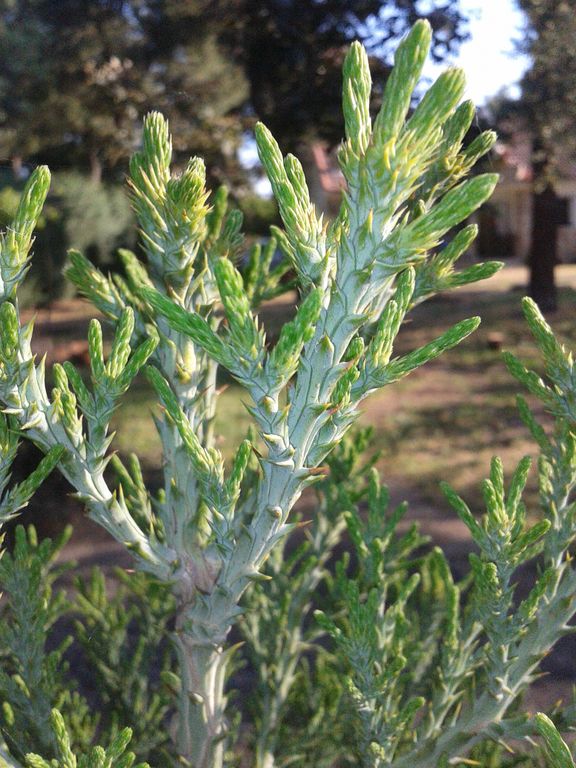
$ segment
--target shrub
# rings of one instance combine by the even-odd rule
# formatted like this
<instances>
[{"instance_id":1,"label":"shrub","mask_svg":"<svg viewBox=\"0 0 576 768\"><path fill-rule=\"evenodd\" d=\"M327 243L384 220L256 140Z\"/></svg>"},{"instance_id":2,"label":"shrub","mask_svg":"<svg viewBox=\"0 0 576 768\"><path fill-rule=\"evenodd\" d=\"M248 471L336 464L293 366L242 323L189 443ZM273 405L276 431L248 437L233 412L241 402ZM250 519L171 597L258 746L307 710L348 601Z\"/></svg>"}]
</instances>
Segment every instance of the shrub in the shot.
<instances>
[{"instance_id":1,"label":"shrub","mask_svg":"<svg viewBox=\"0 0 576 768\"><path fill-rule=\"evenodd\" d=\"M91 260L102 266L113 264L117 247L133 247L135 239L133 233L134 220L130 206L120 186L106 183L97 183L78 173L60 173L57 177L54 189L63 212L63 224L67 248L73 247L85 252Z\"/></svg>"},{"instance_id":2,"label":"shrub","mask_svg":"<svg viewBox=\"0 0 576 768\"><path fill-rule=\"evenodd\" d=\"M486 512L478 519L448 485L443 489L477 544L467 579L457 584L441 550L423 551L417 528L398 532L405 506L393 509L370 459L361 460L367 436L346 437L364 399L464 340L478 325L477 317L460 322L434 341L401 357L393 357L394 340L412 306L434 294L489 276L500 266L491 262L458 271L455 264L477 233L466 225L442 247L444 233L461 223L489 196L497 179L492 174L461 180L495 140L489 131L462 148L474 109L462 100L463 74L456 69L443 74L408 118L411 96L429 47L430 29L418 22L400 46L379 115L369 118L370 78L365 51L354 44L344 66L345 140L339 157L348 188L337 220L328 224L315 214L297 158L283 155L264 126L257 127L258 148L276 196L285 229L275 232L286 259L271 269L275 245L253 249L243 274L234 265L242 250L241 215L228 209L223 189L208 200L203 163L195 157L177 178L170 173L171 148L167 125L158 113L146 118L142 150L132 159L130 187L147 262L123 250L125 277L108 278L76 251L67 275L116 327L110 354L104 359L101 326L95 319L89 328L90 380L85 381L71 363L53 366L54 389L46 390L44 366L30 351L31 325L20 326L17 289L28 268L32 232L48 190L49 171L38 168L25 189L13 222L0 243L0 380L1 520L21 510L46 474L57 466L85 503L89 515L132 553L138 572L122 576L122 591L110 599L98 573L69 599L52 593L57 546L19 529L13 554L4 553L0 575L7 597L2 609L2 764L14 767L131 766L137 757L160 766L210 768L247 763L257 766L427 766L512 764L501 750L511 740L530 739L525 764L540 765L544 754L532 739L540 736L551 766L573 766L568 747L544 713L531 720L516 707L544 657L569 627L574 611L576 572L569 551L575 534L576 422L574 364L531 301L524 302L526 317L545 361L545 379L508 354L509 371L554 415L555 428L547 433L522 398L519 411L540 448L541 517L528 517L521 499L530 461L523 459L506 483L501 462L495 458L484 486ZM164 485L158 493L148 492L136 456L125 462L110 453L109 421L118 401L143 369L162 404L155 420L163 446ZM243 385L255 426L226 468L212 434L219 365ZM290 268L296 273L302 303L271 350L255 315L259 303L283 290L281 277ZM65 666L66 644L48 650L53 627L72 613L77 623L74 635L99 686L95 700L86 699ZM6 491L19 432L47 454L30 478ZM531 591L522 599L515 594L514 573L536 557L539 564ZM291 510L306 486L316 488L317 503L310 525ZM572 726L572 709L565 709L558 724ZM352 554L338 554L346 531ZM231 678L241 691L232 698Z\"/></svg>"},{"instance_id":3,"label":"shrub","mask_svg":"<svg viewBox=\"0 0 576 768\"><path fill-rule=\"evenodd\" d=\"M56 175L49 204L45 206L36 227L35 256L30 268L30 276L18 295L22 306L36 305L62 297L70 287L63 278L67 249L74 247L86 253L94 263L102 267L116 264L116 251L120 246L131 247L135 246L134 220L130 205L119 185L96 183L80 173L61 172ZM0 225L5 228L11 221L16 212L20 195L13 187L4 187L0 192Z\"/></svg>"}]
</instances>

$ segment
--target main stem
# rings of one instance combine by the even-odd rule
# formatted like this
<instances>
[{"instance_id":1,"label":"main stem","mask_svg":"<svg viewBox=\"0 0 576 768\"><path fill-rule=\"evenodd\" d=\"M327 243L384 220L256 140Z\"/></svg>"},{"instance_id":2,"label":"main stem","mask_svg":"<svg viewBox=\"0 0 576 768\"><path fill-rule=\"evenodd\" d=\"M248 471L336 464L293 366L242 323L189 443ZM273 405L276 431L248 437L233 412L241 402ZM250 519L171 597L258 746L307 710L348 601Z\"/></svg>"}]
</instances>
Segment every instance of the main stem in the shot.
<instances>
[{"instance_id":1,"label":"main stem","mask_svg":"<svg viewBox=\"0 0 576 768\"><path fill-rule=\"evenodd\" d=\"M192 768L221 768L223 759L223 740L225 732L224 710L225 700L223 691L227 656L223 651L224 642L238 612L238 603L250 580L250 572L259 569L269 552L274 535L283 530L288 514L303 488L297 474L306 466L309 450L314 440L316 420L310 412L310 405L326 402L330 395L326 375L341 360L355 331L354 318L366 300L363 281L355 274L355 259L340 264L341 282L333 286L329 303L322 313L314 337L305 349L292 403L285 448L294 446L293 460L286 461L281 447L277 456L272 448L264 466L254 516L251 522L240 534L235 547L225 559L213 592L208 596L197 595L193 605L186 611L187 618L176 638L183 678L181 693L177 744L181 755L189 760ZM263 756L263 768L272 768L274 758L269 752ZM331 339L333 346L331 351L322 348L322 338ZM356 249L358 232L356 227L350 238L352 249ZM193 626L194 638L184 632L184 625ZM275 426L272 420L266 432L275 432ZM260 413L264 422L267 418L265 412Z\"/></svg>"},{"instance_id":2,"label":"main stem","mask_svg":"<svg viewBox=\"0 0 576 768\"><path fill-rule=\"evenodd\" d=\"M175 739L179 755L185 759L192 768L223 768L225 723L224 713L226 702L224 691L226 657L221 646L217 646L210 642L201 642L181 629L176 629L175 642L180 666L181 682Z\"/></svg>"},{"instance_id":3,"label":"main stem","mask_svg":"<svg viewBox=\"0 0 576 768\"><path fill-rule=\"evenodd\" d=\"M185 567L180 580L173 585L177 599L177 608L174 640L180 671L180 688L172 735L179 756L192 768L222 768L224 755L225 715L226 698L224 694L226 664L228 657L223 648L225 634L210 631L210 621L207 627L191 621L189 612L191 601L201 601L203 597L195 573ZM179 457L177 430L170 425L162 434L165 463L164 469L166 498L164 509L169 537L183 561L192 563L193 559L188 558L190 547L201 550L204 544L203 533L198 526L201 500L198 489L189 474L189 467ZM178 375L178 358L172 351L160 362L178 396L180 402L204 448L210 449L213 442L213 419L217 397L216 386L217 363L206 358L190 381L181 382ZM202 353L189 341L177 337L183 362L192 354L195 358Z\"/></svg>"}]
</instances>

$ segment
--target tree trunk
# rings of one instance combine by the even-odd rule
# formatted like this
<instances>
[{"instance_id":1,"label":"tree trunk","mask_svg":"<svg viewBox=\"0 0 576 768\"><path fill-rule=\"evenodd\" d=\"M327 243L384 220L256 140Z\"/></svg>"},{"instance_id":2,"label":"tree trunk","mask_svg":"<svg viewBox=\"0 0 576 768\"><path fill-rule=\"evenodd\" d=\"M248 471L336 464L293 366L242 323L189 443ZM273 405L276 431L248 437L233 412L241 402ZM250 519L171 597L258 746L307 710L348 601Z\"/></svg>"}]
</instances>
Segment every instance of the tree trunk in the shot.
<instances>
[{"instance_id":1,"label":"tree trunk","mask_svg":"<svg viewBox=\"0 0 576 768\"><path fill-rule=\"evenodd\" d=\"M96 151L92 151L90 154L90 170L91 168L90 177L91 181L95 184L100 184L102 180L102 163Z\"/></svg>"},{"instance_id":2,"label":"tree trunk","mask_svg":"<svg viewBox=\"0 0 576 768\"><path fill-rule=\"evenodd\" d=\"M178 616L175 637L175 646L179 661L181 684L178 710L172 729L173 735L179 754L190 768L223 768L224 760L224 739L226 731L225 711L226 701L224 690L227 663L230 657L221 647L209 641L199 642L189 634L185 634L178 625L183 616Z\"/></svg>"},{"instance_id":3,"label":"tree trunk","mask_svg":"<svg viewBox=\"0 0 576 768\"><path fill-rule=\"evenodd\" d=\"M531 245L529 258L530 274L529 294L537 302L541 310L546 313L551 313L557 311L557 293L555 281L555 267L557 259L557 232L560 221L559 200L551 185L547 185L542 191L533 193L533 204Z\"/></svg>"}]
</instances>

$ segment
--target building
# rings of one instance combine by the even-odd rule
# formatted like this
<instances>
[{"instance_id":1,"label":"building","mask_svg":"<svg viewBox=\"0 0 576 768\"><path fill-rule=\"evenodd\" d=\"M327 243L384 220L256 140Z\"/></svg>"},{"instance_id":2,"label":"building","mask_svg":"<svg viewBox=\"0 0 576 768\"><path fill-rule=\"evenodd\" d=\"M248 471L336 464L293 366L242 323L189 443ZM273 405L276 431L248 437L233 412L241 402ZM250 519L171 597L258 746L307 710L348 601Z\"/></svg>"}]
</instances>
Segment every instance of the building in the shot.
<instances>
[{"instance_id":1,"label":"building","mask_svg":"<svg viewBox=\"0 0 576 768\"><path fill-rule=\"evenodd\" d=\"M475 255L488 258L513 258L523 261L527 261L531 240L533 175L531 159L532 153L532 141L527 133L518 132L511 140L498 142L490 158L492 169L500 174L500 181L490 199L475 216L481 232L474 247ZM316 142L302 153L312 199L320 210L331 216L337 215L344 181L336 160L335 152L327 149L326 145ZM554 186L559 199L558 259L564 262L576 262L576 164L567 162L563 166L562 176Z\"/></svg>"},{"instance_id":2,"label":"building","mask_svg":"<svg viewBox=\"0 0 576 768\"><path fill-rule=\"evenodd\" d=\"M482 254L499 257L515 257L521 260L527 260L529 253L532 223L532 199L534 180L531 160L532 154L532 140L527 132L517 132L511 139L497 143L493 157L495 169L500 175L500 180L491 199L478 216L482 232L479 238L479 248ZM558 199L558 218L560 222L558 230L557 255L561 262L576 262L576 164L565 161L561 167L561 175L554 185Z\"/></svg>"}]
</instances>

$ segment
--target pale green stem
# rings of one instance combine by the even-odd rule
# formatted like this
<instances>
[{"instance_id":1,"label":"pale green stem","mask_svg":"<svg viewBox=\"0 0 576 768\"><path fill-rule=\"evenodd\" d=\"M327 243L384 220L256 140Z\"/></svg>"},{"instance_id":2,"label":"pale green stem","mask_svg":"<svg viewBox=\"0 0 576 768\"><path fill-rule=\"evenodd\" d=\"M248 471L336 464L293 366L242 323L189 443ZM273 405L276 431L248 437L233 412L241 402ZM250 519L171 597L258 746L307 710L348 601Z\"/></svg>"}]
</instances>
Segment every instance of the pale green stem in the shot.
<instances>
[{"instance_id":1,"label":"pale green stem","mask_svg":"<svg viewBox=\"0 0 576 768\"><path fill-rule=\"evenodd\" d=\"M6 746L3 743L0 747L0 768L22 768L21 764L12 757L9 753Z\"/></svg>"},{"instance_id":2,"label":"pale green stem","mask_svg":"<svg viewBox=\"0 0 576 768\"><path fill-rule=\"evenodd\" d=\"M449 714L452 710L473 662L472 655L481 629L480 624L472 627L465 627L462 636L462 640L454 655L448 656L442 661L443 685L435 690L429 709L429 719L419 738L426 740L431 740L439 735Z\"/></svg>"},{"instance_id":3,"label":"pale green stem","mask_svg":"<svg viewBox=\"0 0 576 768\"><path fill-rule=\"evenodd\" d=\"M188 553L193 545L203 544L203 532L198 523L198 516L201 499L196 479L190 471L190 464L177 429L166 417L160 426L159 433L161 439L164 464L163 470L165 499L160 511L165 527L168 544L179 554ZM196 355L203 355L206 363L193 370L190 381L179 381L175 356L168 350L161 350L159 356L160 367L177 395L182 408L203 447L210 448L213 442L213 421L217 399L216 380L218 366L188 340L183 340L184 344L192 346ZM180 335L178 341L183 342Z\"/></svg>"},{"instance_id":4,"label":"pale green stem","mask_svg":"<svg viewBox=\"0 0 576 768\"><path fill-rule=\"evenodd\" d=\"M175 729L175 740L179 755L185 759L192 768L222 768L224 755L225 717L226 698L224 694L224 687L227 659L221 646L215 646L211 642L201 643L194 640L187 632L177 629L175 635L177 652L180 666L181 688L179 699L179 710L176 716Z\"/></svg>"},{"instance_id":5,"label":"pale green stem","mask_svg":"<svg viewBox=\"0 0 576 768\"><path fill-rule=\"evenodd\" d=\"M156 541L154 547L136 523L125 506L111 492L104 478L102 462L97 469L90 458L74 443L61 425L50 422L46 415L49 407L49 403L46 393L39 384L34 370L29 377L28 386L31 396L22 402L22 410L19 415L22 420L26 420L26 412L30 401L38 407L39 422L27 431L28 438L45 451L55 445L65 445L71 457L59 466L61 472L74 488L87 501L90 517L103 526L115 539L129 548L140 558L142 567L154 573L161 578L169 579L170 575L169 563L174 560L174 553Z\"/></svg>"},{"instance_id":6,"label":"pale green stem","mask_svg":"<svg viewBox=\"0 0 576 768\"><path fill-rule=\"evenodd\" d=\"M261 567L272 546L275 536L284 532L286 518L303 489L302 478L307 475L306 459L318 429L316 421L310 414L310 406L325 401L334 383L328 375L341 360L355 332L355 325L349 318L361 310L366 287L355 273L355 259L342 265L341 286L333 291L329 305L322 313L313 339L305 348L291 406L289 427L284 446L271 448L264 469L253 518L248 529L241 531L235 547L225 560L212 593L203 600L196 600L187 610L187 624L194 628L194 638L190 636L189 652L203 657L198 660L191 658L187 661L194 670L203 667L201 681L214 679L218 676L208 665L220 666L219 654L237 614L239 601L249 582L253 572ZM268 419L267 431L273 432L279 404L275 398L272 407L259 409L262 426ZM322 349L322 338L331 339L333 346L332 350ZM286 459L286 451L292 444L296 450L293 459ZM199 723L209 722L211 715L209 711L198 718ZM212 650L208 654L204 647L209 644ZM210 731L205 727L206 738L210 738ZM213 707L208 700L205 707ZM217 703L211 711L218 711ZM194 675L189 678L194 685Z\"/></svg>"},{"instance_id":7,"label":"pale green stem","mask_svg":"<svg viewBox=\"0 0 576 768\"><path fill-rule=\"evenodd\" d=\"M174 636L181 678L181 686L174 726L174 738L179 754L187 760L193 768L221 768L224 752L225 706L224 687L226 660L221 643L214 643L190 631L188 619L189 601L199 597L190 593L186 586L189 577L193 583L194 575L186 572L185 564L181 577L172 587L177 597L176 631ZM193 563L192 555L195 548L203 544L203 531L199 515L201 499L197 483L192 473L177 428L165 419L159 431L163 447L165 500L161 513L165 522L168 543L175 549L182 563ZM213 442L213 424L217 395L216 387L217 365L189 340L179 334L172 340L181 345L182 360L186 361L187 350L197 359L201 355L205 364L191 366L189 381L179 379L174 348L164 347L160 352L161 367L177 395L182 408L204 448L210 448Z\"/></svg>"},{"instance_id":8,"label":"pale green stem","mask_svg":"<svg viewBox=\"0 0 576 768\"><path fill-rule=\"evenodd\" d=\"M394 768L428 768L446 757L449 763L453 758L465 756L475 744L487 737L490 727L502 721L508 709L530 681L542 658L558 638L574 614L574 596L576 592L576 571L565 564L563 573L559 574L548 600L542 601L538 620L532 623L521 640L510 655L515 661L509 666L508 685L497 697L490 692L486 692L473 702L469 712L458 719L454 725L446 729L435 743L427 742L394 760Z\"/></svg>"},{"instance_id":9,"label":"pale green stem","mask_svg":"<svg viewBox=\"0 0 576 768\"><path fill-rule=\"evenodd\" d=\"M51 414L51 405L44 382L43 364L36 367L30 345L30 339L20 330L19 338L18 361L21 372L25 371L23 380L15 382L11 390L3 393L4 402L17 417L21 425L32 423L26 429L27 437L45 452L56 445L64 445L68 453L59 466L60 471L87 503L90 517L99 523L118 541L123 544L138 557L141 567L164 580L170 580L175 555L173 551L156 541L151 541L138 526L124 503L111 492L104 477L105 463L100 455L95 455L81 433L69 435L60 421L55 420Z\"/></svg>"}]
</instances>

